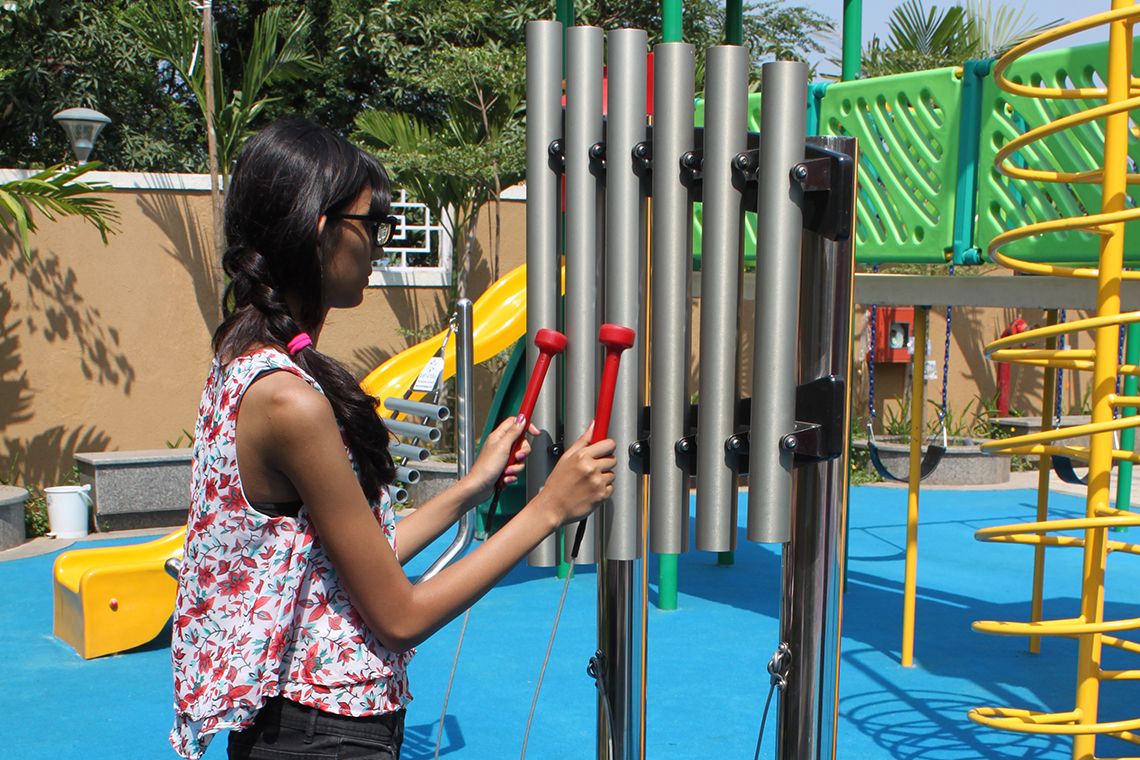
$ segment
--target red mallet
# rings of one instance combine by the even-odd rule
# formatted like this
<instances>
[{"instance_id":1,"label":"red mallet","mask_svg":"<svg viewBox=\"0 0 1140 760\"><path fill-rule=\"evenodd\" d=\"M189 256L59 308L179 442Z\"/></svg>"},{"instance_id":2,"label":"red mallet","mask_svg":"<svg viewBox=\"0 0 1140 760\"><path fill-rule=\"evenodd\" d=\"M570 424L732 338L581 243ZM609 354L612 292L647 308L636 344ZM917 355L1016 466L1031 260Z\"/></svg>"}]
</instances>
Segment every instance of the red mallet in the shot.
<instances>
[{"instance_id":1,"label":"red mallet","mask_svg":"<svg viewBox=\"0 0 1140 760\"><path fill-rule=\"evenodd\" d=\"M605 357L591 440L591 444L599 442L607 437L622 352L633 346L636 335L633 329L619 325L607 323L600 326L599 341L605 348ZM577 558L585 532L586 521L584 518L578 525L571 554L571 563Z\"/></svg>"},{"instance_id":2,"label":"red mallet","mask_svg":"<svg viewBox=\"0 0 1140 760\"><path fill-rule=\"evenodd\" d=\"M535 336L535 345L540 352L528 382L520 408L519 413L523 418L524 433L517 438L512 446L507 462L507 467L514 463L520 449L546 375L553 357L563 352L567 345L567 338L562 332L550 329L539 329ZM505 469L496 482L493 497L489 506L485 526L485 531L490 532L500 496L505 484Z\"/></svg>"}]
</instances>

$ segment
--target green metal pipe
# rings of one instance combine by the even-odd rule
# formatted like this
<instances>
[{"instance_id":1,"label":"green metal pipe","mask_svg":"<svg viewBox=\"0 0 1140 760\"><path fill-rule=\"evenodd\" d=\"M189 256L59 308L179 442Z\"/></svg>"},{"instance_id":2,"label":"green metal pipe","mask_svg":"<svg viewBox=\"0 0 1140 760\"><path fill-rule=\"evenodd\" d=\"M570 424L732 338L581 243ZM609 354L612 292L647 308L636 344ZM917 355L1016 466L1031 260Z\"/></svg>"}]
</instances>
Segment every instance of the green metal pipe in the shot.
<instances>
[{"instance_id":1,"label":"green metal pipe","mask_svg":"<svg viewBox=\"0 0 1140 760\"><path fill-rule=\"evenodd\" d=\"M1129 461L1122 461L1117 464L1118 470L1116 505L1118 509L1130 510L1131 502L1131 486L1133 463ZM1140 364L1140 323L1134 323L1127 326L1125 364ZM1135 439L1135 428L1128 428L1121 431L1121 449L1125 451L1134 451ZM1129 374L1124 380L1123 391L1124 395L1137 395L1140 390L1140 378ZM1137 407L1124 407L1121 411L1123 418L1137 415ZM1122 532L1128 530L1122 527L1117 530Z\"/></svg>"},{"instance_id":2,"label":"green metal pipe","mask_svg":"<svg viewBox=\"0 0 1140 760\"><path fill-rule=\"evenodd\" d=\"M657 606L659 610L670 611L677 609L678 591L678 554L667 553L658 555L659 568L658 577L658 593Z\"/></svg>"},{"instance_id":3,"label":"green metal pipe","mask_svg":"<svg viewBox=\"0 0 1140 760\"><path fill-rule=\"evenodd\" d=\"M682 42L682 25L683 19L682 0L662 0L662 42Z\"/></svg>"},{"instance_id":4,"label":"green metal pipe","mask_svg":"<svg viewBox=\"0 0 1140 760\"><path fill-rule=\"evenodd\" d=\"M725 43L731 45L743 45L743 0L727 0L726 7L725 34Z\"/></svg>"},{"instance_id":5,"label":"green metal pipe","mask_svg":"<svg viewBox=\"0 0 1140 760\"><path fill-rule=\"evenodd\" d=\"M862 0L844 0L842 39L842 54L841 77L843 81L858 79L861 71L862 20Z\"/></svg>"}]
</instances>

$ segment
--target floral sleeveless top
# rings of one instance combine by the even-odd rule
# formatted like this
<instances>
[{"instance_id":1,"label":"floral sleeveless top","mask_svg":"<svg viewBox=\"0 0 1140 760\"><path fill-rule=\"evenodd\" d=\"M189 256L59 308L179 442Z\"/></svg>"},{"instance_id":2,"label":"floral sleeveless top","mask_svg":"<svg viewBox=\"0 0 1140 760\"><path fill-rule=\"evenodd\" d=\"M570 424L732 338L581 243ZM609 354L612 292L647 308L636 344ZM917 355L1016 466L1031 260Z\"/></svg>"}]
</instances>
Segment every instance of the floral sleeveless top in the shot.
<instances>
[{"instance_id":1,"label":"floral sleeveless top","mask_svg":"<svg viewBox=\"0 0 1140 760\"><path fill-rule=\"evenodd\" d=\"M176 719L169 739L180 756L195 759L201 756L213 735L220 730L248 727L266 700L277 695L339 715L367 716L396 711L410 702L406 669L413 653L392 654L376 639L349 600L303 506L296 517L269 517L251 508L240 482L235 441L238 408L244 393L258 376L275 371L290 371L320 390L317 383L277 349L263 349L223 365L215 360L205 386L195 430L190 509L174 615L171 651L173 669ZM394 514L386 491L370 505L389 543L395 548Z\"/></svg>"}]
</instances>

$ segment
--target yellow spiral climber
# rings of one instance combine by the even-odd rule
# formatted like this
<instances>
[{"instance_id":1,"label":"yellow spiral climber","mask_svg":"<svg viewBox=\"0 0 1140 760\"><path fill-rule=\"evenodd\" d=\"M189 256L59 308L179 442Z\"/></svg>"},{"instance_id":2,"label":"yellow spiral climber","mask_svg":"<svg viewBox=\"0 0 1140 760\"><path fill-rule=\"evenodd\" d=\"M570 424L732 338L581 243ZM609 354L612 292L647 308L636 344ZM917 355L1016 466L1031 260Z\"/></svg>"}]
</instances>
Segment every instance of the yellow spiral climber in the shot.
<instances>
[{"instance_id":1,"label":"yellow spiral climber","mask_svg":"<svg viewBox=\"0 0 1140 760\"><path fill-rule=\"evenodd\" d=\"M1140 278L1140 272L1123 270L1124 222L1140 219L1140 208L1127 208L1127 185L1140 183L1140 174L1128 174L1129 110L1140 108L1140 78L1132 77L1132 26L1140 17L1140 5L1116 0L1109 12L1061 26L1015 47L996 64L993 76L1000 87L1010 93L1033 98L1074 99L1104 99L1104 103L1032 129L1004 146L995 159L995 166L1006 177L1040 182L1101 184L1102 200L1100 213L1027 225L996 236L988 247L991 258L1016 272L1093 279L1097 280L1097 315L1063 324L1052 324L990 343L985 350L993 360L1046 368L1048 378L1055 369L1093 372L1091 423L995 441L982 447L992 453L1047 456L1055 454L1087 460L1089 467L1086 513L1083 518L1049 520L1040 509L1035 522L989 528L976 532L978 540L1033 545L1041 558L1044 547L1080 547L1083 551L1080 615L1073 618L1042 620L1038 599L1030 622L977 621L973 629L998 635L1070 637L1078 640L1077 684L1073 709L1050 713L1005 707L982 707L971 710L968 717L981 724L1010 731L1073 736L1073 759L1094 760L1097 736L1106 735L1140 744L1140 705L1125 706L1138 717L1113 721L1098 720L1100 684L1107 681L1140 680L1140 670L1105 670L1100 666L1104 645L1140 655L1140 644L1116 635L1140 627L1140 618L1107 621L1104 616L1105 569L1108 552L1140 553L1140 546L1108 538L1109 529L1140 525L1140 515L1109 507L1110 473L1114 459L1140 463L1138 454L1113 448L1113 432L1140 425L1140 416L1116 418L1116 409L1140 405L1140 398L1117 395L1117 374L1140 375L1138 365L1118 365L1119 326L1140 321L1140 312L1120 313L1122 280ZM1004 72L1013 61L1051 41L1103 24L1109 24L1109 68L1106 88L1063 88L1028 86L1005 79ZM1101 168L1072 172L1018 167L1009 160L1016 152L1051 135L1094 120L1104 120L1104 158ZM1018 239L1067 230L1090 230L1101 238L1097 267L1067 266L1025 261L1000 252L1002 247ZM1094 349L1055 349L1057 336L1091 330L1095 336ZM1089 436L1090 446L1067 445L1066 439ZM1044 348L1012 348L1043 339ZM1046 408L1050 409L1051 384L1047 381ZM1056 535L1077 530L1084 535Z\"/></svg>"}]
</instances>

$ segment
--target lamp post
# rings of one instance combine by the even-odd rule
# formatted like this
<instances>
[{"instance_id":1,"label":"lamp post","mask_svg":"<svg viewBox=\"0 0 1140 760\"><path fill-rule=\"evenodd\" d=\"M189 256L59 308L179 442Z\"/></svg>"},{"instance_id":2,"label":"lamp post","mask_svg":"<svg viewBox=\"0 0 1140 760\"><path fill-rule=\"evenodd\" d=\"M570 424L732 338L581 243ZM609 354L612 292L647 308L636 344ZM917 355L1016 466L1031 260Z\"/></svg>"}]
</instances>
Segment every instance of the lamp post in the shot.
<instances>
[{"instance_id":1,"label":"lamp post","mask_svg":"<svg viewBox=\"0 0 1140 760\"><path fill-rule=\"evenodd\" d=\"M93 148L95 140L105 126L111 122L110 118L95 110L87 108L69 108L55 114L53 119L60 123L70 139L72 150L79 164L85 164Z\"/></svg>"}]
</instances>

